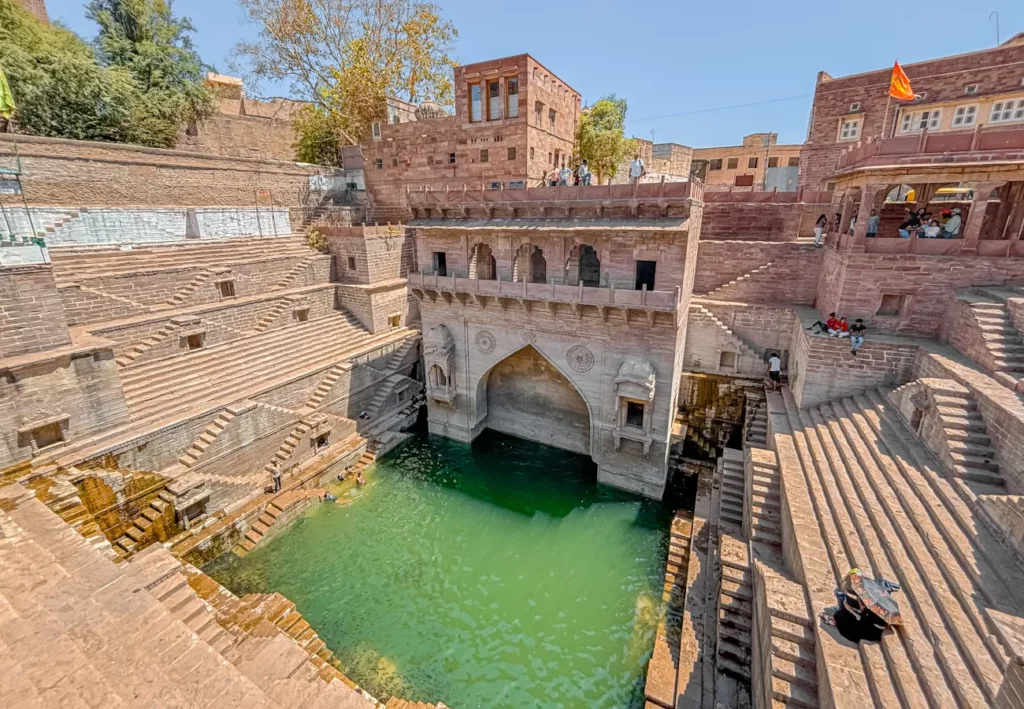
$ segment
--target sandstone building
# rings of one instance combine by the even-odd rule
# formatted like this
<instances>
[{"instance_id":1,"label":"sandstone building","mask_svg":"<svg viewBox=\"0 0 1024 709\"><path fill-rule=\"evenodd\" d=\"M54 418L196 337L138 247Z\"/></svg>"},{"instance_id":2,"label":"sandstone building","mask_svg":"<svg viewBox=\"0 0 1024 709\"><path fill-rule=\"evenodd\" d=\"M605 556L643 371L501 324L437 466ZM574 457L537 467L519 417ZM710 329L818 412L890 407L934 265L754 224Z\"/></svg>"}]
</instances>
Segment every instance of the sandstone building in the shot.
<instances>
[{"instance_id":1,"label":"sandstone building","mask_svg":"<svg viewBox=\"0 0 1024 709\"><path fill-rule=\"evenodd\" d=\"M694 171L707 187L713 189L718 186L752 187L762 190L792 191L796 189L800 163L799 158L801 145L777 144L777 133L756 133L744 136L740 146L701 148L693 150Z\"/></svg>"},{"instance_id":2,"label":"sandstone building","mask_svg":"<svg viewBox=\"0 0 1024 709\"><path fill-rule=\"evenodd\" d=\"M48 24L50 22L45 4L45 0L18 0L21 4L41 21Z\"/></svg>"}]
</instances>

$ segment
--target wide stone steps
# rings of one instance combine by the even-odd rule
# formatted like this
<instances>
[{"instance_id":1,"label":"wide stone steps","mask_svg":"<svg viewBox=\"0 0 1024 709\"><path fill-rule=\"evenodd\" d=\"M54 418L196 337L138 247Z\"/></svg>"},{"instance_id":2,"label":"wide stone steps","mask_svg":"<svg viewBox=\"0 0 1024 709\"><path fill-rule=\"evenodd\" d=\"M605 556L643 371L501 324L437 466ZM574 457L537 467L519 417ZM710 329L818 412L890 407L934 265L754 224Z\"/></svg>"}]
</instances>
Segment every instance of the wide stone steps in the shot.
<instances>
[{"instance_id":1,"label":"wide stone steps","mask_svg":"<svg viewBox=\"0 0 1024 709\"><path fill-rule=\"evenodd\" d=\"M296 505L307 504L310 500L323 498L324 490L314 488L289 490L277 496L266 508L246 534L239 544L231 550L238 556L245 556L255 548L277 522L279 517L285 513L288 509Z\"/></svg>"},{"instance_id":2,"label":"wide stone steps","mask_svg":"<svg viewBox=\"0 0 1024 709\"><path fill-rule=\"evenodd\" d=\"M282 259L309 256L311 252L301 239L277 238L260 240L238 239L227 240L223 243L205 242L200 245L182 245L155 247L137 247L129 251L99 249L78 251L60 248L50 250L56 281L74 281L152 271L203 268L272 259Z\"/></svg>"},{"instance_id":3,"label":"wide stone steps","mask_svg":"<svg viewBox=\"0 0 1024 709\"><path fill-rule=\"evenodd\" d=\"M949 493L938 495L936 488L949 485L935 470L921 469L918 462L929 457L909 431L885 417L885 406L876 392L797 412L787 390L784 395L801 463L808 481L836 580L855 565L903 584L898 597L906 623L884 637L880 646L859 646L865 669L877 684L880 697L902 695L910 705L990 707L998 692L1012 649L992 610L1018 613L1023 606L1003 579L1020 578L1020 569L977 524L964 525L964 510L951 520Z\"/></svg>"},{"instance_id":4,"label":"wide stone steps","mask_svg":"<svg viewBox=\"0 0 1024 709\"><path fill-rule=\"evenodd\" d=\"M324 402L336 383L342 376L345 370L344 366L338 365L329 371L325 377L321 380L308 400L305 402L304 407L308 409L316 409Z\"/></svg>"},{"instance_id":5,"label":"wide stone steps","mask_svg":"<svg viewBox=\"0 0 1024 709\"><path fill-rule=\"evenodd\" d=\"M375 338L372 334L352 326L346 318L340 316L278 329L267 335L236 341L193 356L137 367L123 374L123 384L128 407L134 420L189 408L200 402L223 398L237 392L239 398L247 391L252 391L254 375L260 380L265 381L329 364L343 358L344 354L368 344Z\"/></svg>"},{"instance_id":6,"label":"wide stone steps","mask_svg":"<svg viewBox=\"0 0 1024 709\"><path fill-rule=\"evenodd\" d=\"M179 463L188 469L194 467L205 452L216 440L219 436L236 417L236 414L228 410L224 410L210 423L179 459Z\"/></svg>"}]
</instances>

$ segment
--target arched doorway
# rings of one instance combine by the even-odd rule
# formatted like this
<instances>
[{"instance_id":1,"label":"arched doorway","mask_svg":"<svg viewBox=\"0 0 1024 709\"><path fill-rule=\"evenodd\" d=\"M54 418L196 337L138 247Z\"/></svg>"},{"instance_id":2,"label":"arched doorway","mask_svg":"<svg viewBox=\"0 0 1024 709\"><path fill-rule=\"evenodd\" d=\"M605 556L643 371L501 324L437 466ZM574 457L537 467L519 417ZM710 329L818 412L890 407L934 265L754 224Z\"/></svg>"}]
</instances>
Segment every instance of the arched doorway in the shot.
<instances>
[{"instance_id":1,"label":"arched doorway","mask_svg":"<svg viewBox=\"0 0 1024 709\"><path fill-rule=\"evenodd\" d=\"M506 357L481 378L476 394L478 421L491 429L573 452L590 455L590 413L586 402L573 384L547 359L533 347L528 345Z\"/></svg>"},{"instance_id":2,"label":"arched doorway","mask_svg":"<svg viewBox=\"0 0 1024 709\"><path fill-rule=\"evenodd\" d=\"M478 243L474 245L471 257L469 269L469 277L481 280L496 280L496 262L489 245L484 243Z\"/></svg>"},{"instance_id":3,"label":"arched doorway","mask_svg":"<svg viewBox=\"0 0 1024 709\"><path fill-rule=\"evenodd\" d=\"M547 279L546 268L546 260L542 249L532 244L523 244L518 248L513 267L513 280L518 282L525 281L531 283L545 283Z\"/></svg>"},{"instance_id":4,"label":"arched doorway","mask_svg":"<svg viewBox=\"0 0 1024 709\"><path fill-rule=\"evenodd\" d=\"M600 273L601 265L596 249L588 244L580 244L573 247L566 265L567 278L570 285L576 285L582 281L584 286L591 287L600 287Z\"/></svg>"}]
</instances>

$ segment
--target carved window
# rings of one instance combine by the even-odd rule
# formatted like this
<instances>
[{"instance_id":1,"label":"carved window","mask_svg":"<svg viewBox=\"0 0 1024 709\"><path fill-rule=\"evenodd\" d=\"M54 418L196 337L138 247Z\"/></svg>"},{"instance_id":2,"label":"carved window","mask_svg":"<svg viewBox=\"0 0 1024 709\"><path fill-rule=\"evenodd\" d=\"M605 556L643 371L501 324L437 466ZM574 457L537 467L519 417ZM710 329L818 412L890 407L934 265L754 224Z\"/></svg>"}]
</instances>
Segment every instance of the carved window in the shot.
<instances>
[{"instance_id":1,"label":"carved window","mask_svg":"<svg viewBox=\"0 0 1024 709\"><path fill-rule=\"evenodd\" d=\"M220 294L222 298L231 298L236 296L234 281L230 280L225 280L218 283Z\"/></svg>"},{"instance_id":2,"label":"carved window","mask_svg":"<svg viewBox=\"0 0 1024 709\"><path fill-rule=\"evenodd\" d=\"M194 333L196 334L191 334L186 337L186 346L189 351L197 350L203 348L204 344L204 335L201 333Z\"/></svg>"},{"instance_id":3,"label":"carved window","mask_svg":"<svg viewBox=\"0 0 1024 709\"><path fill-rule=\"evenodd\" d=\"M31 434L34 446L38 451L51 446L64 442L63 430L59 422L53 422L36 428L31 430Z\"/></svg>"}]
</instances>

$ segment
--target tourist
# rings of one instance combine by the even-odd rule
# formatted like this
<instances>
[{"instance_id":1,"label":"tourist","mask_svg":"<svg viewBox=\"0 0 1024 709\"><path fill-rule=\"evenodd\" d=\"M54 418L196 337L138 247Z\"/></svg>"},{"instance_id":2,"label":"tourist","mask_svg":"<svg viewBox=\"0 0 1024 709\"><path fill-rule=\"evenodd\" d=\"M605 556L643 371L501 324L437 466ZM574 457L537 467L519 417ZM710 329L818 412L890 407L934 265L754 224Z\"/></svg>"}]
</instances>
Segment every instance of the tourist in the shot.
<instances>
[{"instance_id":1,"label":"tourist","mask_svg":"<svg viewBox=\"0 0 1024 709\"><path fill-rule=\"evenodd\" d=\"M768 374L771 382L772 390L777 390L780 381L781 373L781 360L777 352L772 352L768 360Z\"/></svg>"},{"instance_id":2,"label":"tourist","mask_svg":"<svg viewBox=\"0 0 1024 709\"><path fill-rule=\"evenodd\" d=\"M337 481L340 482L344 482L346 478L346 475L344 471L336 476Z\"/></svg>"},{"instance_id":3,"label":"tourist","mask_svg":"<svg viewBox=\"0 0 1024 709\"><path fill-rule=\"evenodd\" d=\"M851 236L854 234L857 217L854 216L850 218L848 234Z\"/></svg>"},{"instance_id":4,"label":"tourist","mask_svg":"<svg viewBox=\"0 0 1024 709\"><path fill-rule=\"evenodd\" d=\"M867 221L867 227L866 238L875 238L877 234L880 218L875 209L871 209L869 217Z\"/></svg>"},{"instance_id":5,"label":"tourist","mask_svg":"<svg viewBox=\"0 0 1024 709\"><path fill-rule=\"evenodd\" d=\"M842 214L838 212L834 216L834 231L837 233L841 233Z\"/></svg>"},{"instance_id":6,"label":"tourist","mask_svg":"<svg viewBox=\"0 0 1024 709\"><path fill-rule=\"evenodd\" d=\"M910 231L916 230L920 227L921 223L919 215L915 212L907 209L908 217L904 222L899 225L898 229L899 237L902 238L910 238Z\"/></svg>"},{"instance_id":7,"label":"tourist","mask_svg":"<svg viewBox=\"0 0 1024 709\"><path fill-rule=\"evenodd\" d=\"M831 312L825 322L818 321L806 329L816 334L826 333L832 330L838 325L839 321L836 316L836 312Z\"/></svg>"},{"instance_id":8,"label":"tourist","mask_svg":"<svg viewBox=\"0 0 1024 709\"><path fill-rule=\"evenodd\" d=\"M558 182L559 186L569 186L569 181L572 175L572 170L565 164L563 164L559 172L558 177Z\"/></svg>"},{"instance_id":9,"label":"tourist","mask_svg":"<svg viewBox=\"0 0 1024 709\"><path fill-rule=\"evenodd\" d=\"M852 326L850 326L851 354L856 356L857 351L863 344L866 327L864 324L862 319L857 318Z\"/></svg>"},{"instance_id":10,"label":"tourist","mask_svg":"<svg viewBox=\"0 0 1024 709\"><path fill-rule=\"evenodd\" d=\"M583 159L582 163L579 166L577 171L579 183L582 186L591 186L592 174L589 168L587 159Z\"/></svg>"},{"instance_id":11,"label":"tourist","mask_svg":"<svg viewBox=\"0 0 1024 709\"><path fill-rule=\"evenodd\" d=\"M362 487L365 483L365 478L361 469L357 474L355 482L358 487Z\"/></svg>"},{"instance_id":12,"label":"tourist","mask_svg":"<svg viewBox=\"0 0 1024 709\"><path fill-rule=\"evenodd\" d=\"M829 335L841 338L849 337L849 327L846 316L842 316L835 325L835 327L829 329Z\"/></svg>"},{"instance_id":13,"label":"tourist","mask_svg":"<svg viewBox=\"0 0 1024 709\"><path fill-rule=\"evenodd\" d=\"M943 226L943 238L957 238L960 232L962 221L960 208L954 208L952 214Z\"/></svg>"},{"instance_id":14,"label":"tourist","mask_svg":"<svg viewBox=\"0 0 1024 709\"><path fill-rule=\"evenodd\" d=\"M275 493L281 491L282 484L281 483L282 474L277 461L272 462L272 473L273 490Z\"/></svg>"},{"instance_id":15,"label":"tourist","mask_svg":"<svg viewBox=\"0 0 1024 709\"><path fill-rule=\"evenodd\" d=\"M636 153L634 159L631 163L629 173L631 184L638 184L643 176L645 175L645 165L638 152Z\"/></svg>"},{"instance_id":16,"label":"tourist","mask_svg":"<svg viewBox=\"0 0 1024 709\"><path fill-rule=\"evenodd\" d=\"M923 230L923 238L939 238L942 230L937 220L931 219L928 224Z\"/></svg>"},{"instance_id":17,"label":"tourist","mask_svg":"<svg viewBox=\"0 0 1024 709\"><path fill-rule=\"evenodd\" d=\"M828 223L827 217L823 212L815 222L814 231L815 236L814 241L814 245L819 247L822 246L822 242Z\"/></svg>"},{"instance_id":18,"label":"tourist","mask_svg":"<svg viewBox=\"0 0 1024 709\"><path fill-rule=\"evenodd\" d=\"M338 498L328 491L325 491L322 499L326 501L334 501Z\"/></svg>"}]
</instances>

